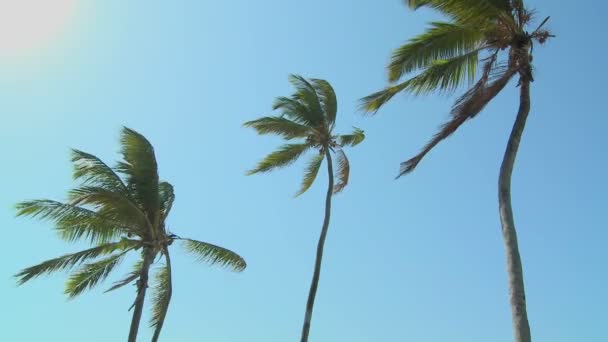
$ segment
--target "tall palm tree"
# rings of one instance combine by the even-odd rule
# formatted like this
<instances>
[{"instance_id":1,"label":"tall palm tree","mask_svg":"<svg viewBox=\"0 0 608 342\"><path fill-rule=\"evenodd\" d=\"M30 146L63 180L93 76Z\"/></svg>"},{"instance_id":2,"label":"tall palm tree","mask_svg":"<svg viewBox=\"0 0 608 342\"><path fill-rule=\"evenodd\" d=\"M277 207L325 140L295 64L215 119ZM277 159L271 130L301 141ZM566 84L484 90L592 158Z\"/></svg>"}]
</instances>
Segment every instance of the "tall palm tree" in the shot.
<instances>
[{"instance_id":1,"label":"tall palm tree","mask_svg":"<svg viewBox=\"0 0 608 342\"><path fill-rule=\"evenodd\" d=\"M511 205L511 176L518 148L530 108L530 84L533 80L532 69L532 56L534 43L542 44L553 35L543 28L547 18L533 31L528 30L533 18L533 12L527 9L522 0L408 0L407 4L412 8L429 7L439 11L447 17L448 21L432 22L426 32L412 39L407 43L394 51L388 69L389 82L394 84L361 100L365 112L374 113L400 91L420 95L438 91L450 93L468 81L471 86L455 103L451 110L450 118L419 153L401 165L400 175L412 172L419 163L436 145L454 132L467 120L476 116L513 78L517 77L520 90L519 110L509 139L499 175L499 208L507 259L507 268L509 279L510 299L516 342L527 342L531 340L526 308L523 275ZM415 74L404 81L399 82L404 76Z\"/></svg>"},{"instance_id":2,"label":"tall palm tree","mask_svg":"<svg viewBox=\"0 0 608 342\"><path fill-rule=\"evenodd\" d=\"M68 297L73 298L103 281L130 251L140 253L140 260L133 265L133 271L106 291L111 291L135 282L137 286L136 299L130 308L134 308L128 341L135 342L143 309L150 269L158 261L164 259L164 264L155 272L151 325L154 329L153 342L158 340L168 309L172 291L170 247L175 240L180 240L187 251L195 255L200 261L226 267L235 271L242 271L246 266L245 260L234 252L205 242L180 237L168 231L166 222L175 198L173 187L170 183L159 180L154 149L144 136L128 128L123 128L121 139L123 161L118 162L114 169L108 166L96 156L77 150L72 150L73 177L83 183L68 193L68 201L40 200L25 201L17 204L18 216L29 216L53 222L60 237L67 241L87 240L94 247L75 253L61 256L24 269L16 275L18 284L23 284L41 275L77 268L68 278L65 291Z\"/></svg>"},{"instance_id":3,"label":"tall palm tree","mask_svg":"<svg viewBox=\"0 0 608 342\"><path fill-rule=\"evenodd\" d=\"M264 117L244 123L244 127L250 127L256 130L258 134L273 134L278 135L289 141L297 139L298 143L285 144L262 160L255 168L247 172L248 175L267 172L290 165L310 149L317 152L308 162L300 189L296 194L297 197L307 191L313 183L324 160L327 164L328 178L328 186L325 204L325 214L321 232L318 243L313 277L307 303L301 338L302 342L308 341L314 303L320 276L323 251L330 220L332 195L343 190L348 182L350 170L349 163L343 148L347 146L355 146L364 140L365 136L362 130L355 128L353 133L348 135L338 135L333 132L335 125L337 110L337 102L335 93L331 85L326 80L314 79L307 80L299 75L291 75L288 80L296 88L296 92L290 97L279 97L274 101L273 110L279 110L283 113L279 116ZM336 155L337 165L336 183L334 186L334 174L332 158L332 153Z\"/></svg>"}]
</instances>

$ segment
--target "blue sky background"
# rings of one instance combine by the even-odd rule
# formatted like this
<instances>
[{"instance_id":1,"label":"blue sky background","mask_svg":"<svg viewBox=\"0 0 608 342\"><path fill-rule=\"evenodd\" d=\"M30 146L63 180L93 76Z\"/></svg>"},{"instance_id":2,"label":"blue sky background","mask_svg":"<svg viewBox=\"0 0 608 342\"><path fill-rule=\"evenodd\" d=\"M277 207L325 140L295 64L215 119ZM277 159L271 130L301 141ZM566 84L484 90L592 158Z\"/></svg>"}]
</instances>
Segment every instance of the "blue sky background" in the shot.
<instances>
[{"instance_id":1,"label":"blue sky background","mask_svg":"<svg viewBox=\"0 0 608 342\"><path fill-rule=\"evenodd\" d=\"M293 92L286 79L289 72L330 80L339 99L338 130L347 133L353 124L366 130L367 141L349 152L352 179L348 188L335 199L310 341L347 341L512 342L504 252L499 226L496 189L498 169L517 107L517 94L514 82L478 117L433 151L412 175L395 181L398 164L420 149L446 116L451 100L445 97L412 98L402 95L372 119L357 114L357 99L385 86L385 67L391 50L421 31L436 15L430 11L411 12L398 0L143 1L83 1L65 33L44 51L19 61L0 60L0 148L2 159L0 227L4 230L0 275L2 341L125 341L130 321L134 287L103 295L104 288L130 269L127 262L101 287L69 302L63 294L64 275L57 274L17 288L12 275L22 268L84 246L62 243L47 223L14 218L13 203L30 198L63 199L72 182L68 148L80 148L113 163L117 158L119 130L123 124L144 133L155 146L162 178L175 184L177 198L168 226L177 233L235 249L248 260L249 268L240 275L197 263L180 251L174 255L174 295L162 337L166 341L248 341L281 342L298 340L322 217L326 179L324 174L307 194L293 200L301 179L303 164L269 175L245 177L243 173L281 141L241 128L242 122L270 113L273 98ZM545 0L528 1L528 5L551 17L550 27L559 37L535 51L536 79L532 89L533 105L513 178L513 200L524 266L529 315L535 342L606 341L608 233L605 222L607 182L605 84L603 21L608 5L599 1L581 1L574 4ZM144 322L140 340L148 340L152 334Z\"/></svg>"}]
</instances>

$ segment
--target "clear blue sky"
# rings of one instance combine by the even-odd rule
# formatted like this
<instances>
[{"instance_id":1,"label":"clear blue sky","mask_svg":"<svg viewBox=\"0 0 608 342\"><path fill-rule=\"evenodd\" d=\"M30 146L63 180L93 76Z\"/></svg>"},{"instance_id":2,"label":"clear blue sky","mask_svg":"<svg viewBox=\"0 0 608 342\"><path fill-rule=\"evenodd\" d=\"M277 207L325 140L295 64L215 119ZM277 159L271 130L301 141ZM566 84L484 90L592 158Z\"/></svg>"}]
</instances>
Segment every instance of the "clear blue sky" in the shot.
<instances>
[{"instance_id":1,"label":"clear blue sky","mask_svg":"<svg viewBox=\"0 0 608 342\"><path fill-rule=\"evenodd\" d=\"M0 261L0 341L122 341L127 336L134 287L103 295L104 286L69 302L63 295L64 274L39 279L17 289L12 275L23 267L83 247L60 242L48 223L14 218L13 203L29 198L63 198L72 183L68 148L74 147L96 154L111 163L117 158L119 128L125 125L142 132L155 145L162 178L175 184L177 199L168 225L176 233L229 247L246 257L249 267L242 275L196 263L180 251L174 257L175 292L163 333L163 341L266 342L296 341L299 337L316 244L322 221L326 177L321 176L308 194L292 199L301 179L303 164L269 175L246 177L243 172L279 143L278 139L258 136L240 126L246 120L270 113L273 97L292 93L286 77L290 73L328 79L335 87L339 101L338 128L346 133L353 124L365 129L368 140L349 152L352 179L345 193L336 196L310 341L512 342L504 252L499 227L496 186L499 164L518 105L514 83L481 115L427 156L416 172L395 182L399 163L418 151L446 116L451 99L400 97L373 119L357 115L357 99L384 86L385 66L392 49L423 30L427 21L438 18L432 12L409 12L400 0L133 1L83 1L64 35L42 54L19 62L0 63L0 146L2 158L0 218L4 241ZM602 34L608 5L596 0L570 4L546 0L533 0L528 4L551 16L550 26L559 37L535 52L536 80L532 87L533 106L513 178L513 198L525 274L529 315L535 342L607 341L608 297L606 203L606 126L604 57L607 53ZM145 326L140 339L146 341L152 335ZM127 271L127 262L107 284Z\"/></svg>"}]
</instances>

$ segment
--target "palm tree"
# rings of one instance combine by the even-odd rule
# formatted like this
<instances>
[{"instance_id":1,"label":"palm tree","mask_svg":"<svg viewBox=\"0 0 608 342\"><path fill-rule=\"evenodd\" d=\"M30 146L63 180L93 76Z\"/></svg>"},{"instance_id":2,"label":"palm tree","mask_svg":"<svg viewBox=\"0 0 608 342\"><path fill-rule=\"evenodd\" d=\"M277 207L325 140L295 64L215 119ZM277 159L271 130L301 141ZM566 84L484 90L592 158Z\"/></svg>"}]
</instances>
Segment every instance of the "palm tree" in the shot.
<instances>
[{"instance_id":1,"label":"palm tree","mask_svg":"<svg viewBox=\"0 0 608 342\"><path fill-rule=\"evenodd\" d=\"M103 281L129 252L138 252L141 258L133 266L133 271L106 291L112 291L131 283L137 283L136 299L130 309L134 308L128 341L135 342L142 314L150 269L157 259L164 259L164 263L155 274L152 299L153 303L151 325L154 329L153 342L158 340L167 312L172 293L171 266L169 248L175 240L181 240L184 248L203 262L223 266L236 271L242 271L246 266L245 260L234 252L205 242L180 237L168 231L166 222L175 198L173 187L170 183L159 180L154 149L144 136L128 128L123 128L121 139L123 159L113 169L95 156L78 150L72 150L73 177L82 182L80 186L69 191L67 203L50 200L25 201L17 204L18 216L29 216L53 222L60 237L67 241L87 240L93 247L76 253L61 256L24 269L16 275L18 284L21 285L41 275L77 268L68 278L65 290L66 296L73 298Z\"/></svg>"},{"instance_id":2,"label":"palm tree","mask_svg":"<svg viewBox=\"0 0 608 342\"><path fill-rule=\"evenodd\" d=\"M325 214L317 249L314 272L308 298L302 332L301 342L308 341L314 303L319 281L324 246L330 219L332 194L338 193L344 189L348 182L350 170L349 163L343 148L347 146L355 146L364 140L364 132L356 127L350 135L339 135L332 133L335 126L337 110L337 102L335 93L331 85L326 80L314 79L307 80L299 75L291 75L288 80L296 88L296 92L290 97L279 97L274 101L273 110L279 110L283 113L279 116L264 117L244 123L244 127L250 127L256 130L258 134L273 134L278 135L289 141L296 139L301 140L297 143L285 144L262 160L255 168L247 172L248 175L267 172L290 165L309 150L317 150L308 163L300 189L296 194L297 197L307 191L313 183L324 160L327 162L328 178L328 186L325 204ZM334 186L334 175L332 157L332 153L336 155L337 165L336 183Z\"/></svg>"},{"instance_id":3,"label":"palm tree","mask_svg":"<svg viewBox=\"0 0 608 342\"><path fill-rule=\"evenodd\" d=\"M407 92L420 95L436 91L450 93L467 81L472 85L453 105L450 118L419 153L401 165L400 176L412 172L419 163L436 145L454 132L467 120L476 116L508 83L512 78L517 77L520 90L519 110L507 145L499 175L499 206L503 237L506 250L511 307L516 341L527 342L531 340L530 330L527 317L523 275L511 204L511 176L518 148L530 108L530 85L533 81L532 68L533 47L536 42L542 44L553 35L542 28L549 18L544 19L538 27L530 32L528 28L533 18L533 12L527 9L522 0L407 0L409 7L415 9L426 6L439 11L448 18L448 22L433 22L425 32L394 51L388 68L390 81L393 85L362 99L362 108L369 113L375 113L398 92ZM416 75L398 83L404 76L412 73Z\"/></svg>"}]
</instances>

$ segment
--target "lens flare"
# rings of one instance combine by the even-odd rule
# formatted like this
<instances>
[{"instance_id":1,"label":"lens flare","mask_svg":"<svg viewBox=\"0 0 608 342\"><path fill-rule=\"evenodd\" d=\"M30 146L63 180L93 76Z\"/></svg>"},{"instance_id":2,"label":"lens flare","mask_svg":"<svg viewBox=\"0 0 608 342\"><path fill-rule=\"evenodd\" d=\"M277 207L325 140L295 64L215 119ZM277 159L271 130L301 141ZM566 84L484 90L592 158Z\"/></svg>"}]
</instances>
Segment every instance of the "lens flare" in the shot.
<instances>
[{"instance_id":1,"label":"lens flare","mask_svg":"<svg viewBox=\"0 0 608 342\"><path fill-rule=\"evenodd\" d=\"M73 14L76 6L76 0L0 0L0 57L11 57L29 54L47 46L65 29Z\"/></svg>"}]
</instances>

